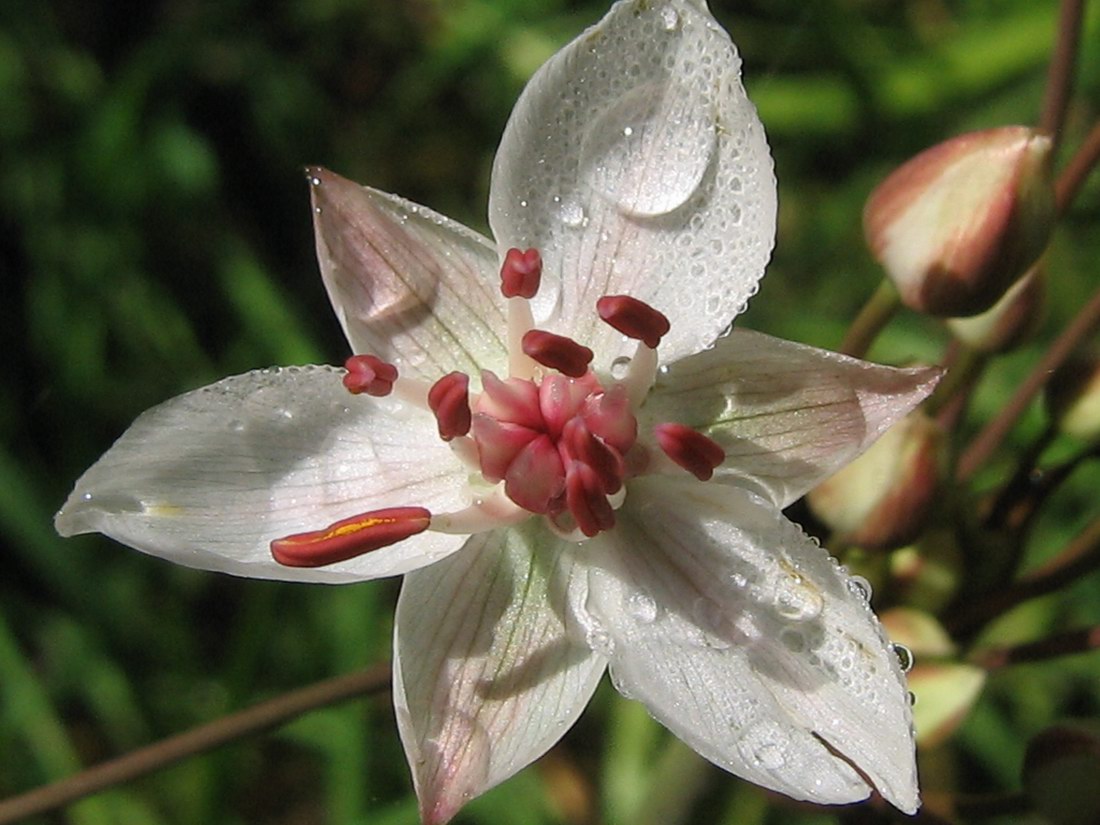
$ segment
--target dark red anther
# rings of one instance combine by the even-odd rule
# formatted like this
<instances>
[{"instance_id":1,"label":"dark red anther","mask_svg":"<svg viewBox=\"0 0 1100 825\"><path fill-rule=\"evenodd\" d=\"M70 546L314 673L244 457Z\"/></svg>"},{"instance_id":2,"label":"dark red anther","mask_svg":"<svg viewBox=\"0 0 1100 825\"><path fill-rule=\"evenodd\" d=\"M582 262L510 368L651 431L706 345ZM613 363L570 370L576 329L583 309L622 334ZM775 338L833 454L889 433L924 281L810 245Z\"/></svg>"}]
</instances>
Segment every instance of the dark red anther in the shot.
<instances>
[{"instance_id":1,"label":"dark red anther","mask_svg":"<svg viewBox=\"0 0 1100 825\"><path fill-rule=\"evenodd\" d=\"M347 373L343 378L344 385L351 394L366 394L377 397L389 395L398 376L398 372L396 367L372 355L354 355L345 362Z\"/></svg>"},{"instance_id":2,"label":"dark red anther","mask_svg":"<svg viewBox=\"0 0 1100 825\"><path fill-rule=\"evenodd\" d=\"M283 565L293 567L319 567L347 560L397 543L426 530L430 526L431 513L423 507L394 507L369 512L338 521L324 529L297 534L272 541L270 547L274 560Z\"/></svg>"},{"instance_id":3,"label":"dark red anther","mask_svg":"<svg viewBox=\"0 0 1100 825\"><path fill-rule=\"evenodd\" d=\"M523 336L521 344L523 352L541 365L558 371L573 378L580 378L586 373L594 355L593 351L567 337L540 330L530 330Z\"/></svg>"},{"instance_id":4,"label":"dark red anther","mask_svg":"<svg viewBox=\"0 0 1100 825\"><path fill-rule=\"evenodd\" d=\"M506 298L518 297L529 299L536 295L540 285L542 267L541 254L534 247L523 251L517 248L512 248L507 251L501 270L501 291Z\"/></svg>"},{"instance_id":5,"label":"dark red anther","mask_svg":"<svg viewBox=\"0 0 1100 825\"><path fill-rule=\"evenodd\" d=\"M621 489L625 472L625 463L620 453L590 431L581 417L575 417L565 425L558 448L571 460L584 464L593 470L600 481L604 494L613 495Z\"/></svg>"},{"instance_id":6,"label":"dark red anther","mask_svg":"<svg viewBox=\"0 0 1100 825\"><path fill-rule=\"evenodd\" d=\"M608 296L601 297L597 302L597 311L602 320L627 337L643 341L649 348L656 349L661 339L670 329L670 322L664 314L644 302L626 295Z\"/></svg>"},{"instance_id":7,"label":"dark red anther","mask_svg":"<svg viewBox=\"0 0 1100 825\"><path fill-rule=\"evenodd\" d=\"M725 459L724 449L715 441L688 426L676 423L661 423L654 428L654 434L661 448L670 459L702 481L707 481L713 476L713 472Z\"/></svg>"},{"instance_id":8,"label":"dark red anther","mask_svg":"<svg viewBox=\"0 0 1100 825\"><path fill-rule=\"evenodd\" d=\"M472 414L469 402L469 378L466 374L456 371L446 375L434 383L428 394L429 407L436 417L439 435L443 440L448 441L458 436L465 436L471 429Z\"/></svg>"},{"instance_id":9,"label":"dark red anther","mask_svg":"<svg viewBox=\"0 0 1100 825\"><path fill-rule=\"evenodd\" d=\"M615 523L614 511L606 496L601 480L593 468L581 462L574 462L567 471L565 482L565 495L567 509L576 521L578 527L585 536L592 537L605 530L612 528Z\"/></svg>"}]
</instances>

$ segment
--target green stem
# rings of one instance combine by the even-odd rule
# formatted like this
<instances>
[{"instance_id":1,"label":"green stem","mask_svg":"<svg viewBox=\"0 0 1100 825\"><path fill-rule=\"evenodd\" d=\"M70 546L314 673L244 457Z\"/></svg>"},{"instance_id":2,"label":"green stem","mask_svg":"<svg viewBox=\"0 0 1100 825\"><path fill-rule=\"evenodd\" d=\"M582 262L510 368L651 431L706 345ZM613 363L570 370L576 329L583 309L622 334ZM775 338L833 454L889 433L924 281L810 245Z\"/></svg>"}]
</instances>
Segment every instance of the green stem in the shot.
<instances>
[{"instance_id":1,"label":"green stem","mask_svg":"<svg viewBox=\"0 0 1100 825\"><path fill-rule=\"evenodd\" d=\"M842 353L856 357L863 357L879 333L895 315L901 305L897 291L889 280L884 279L862 308L848 330L839 348Z\"/></svg>"}]
</instances>

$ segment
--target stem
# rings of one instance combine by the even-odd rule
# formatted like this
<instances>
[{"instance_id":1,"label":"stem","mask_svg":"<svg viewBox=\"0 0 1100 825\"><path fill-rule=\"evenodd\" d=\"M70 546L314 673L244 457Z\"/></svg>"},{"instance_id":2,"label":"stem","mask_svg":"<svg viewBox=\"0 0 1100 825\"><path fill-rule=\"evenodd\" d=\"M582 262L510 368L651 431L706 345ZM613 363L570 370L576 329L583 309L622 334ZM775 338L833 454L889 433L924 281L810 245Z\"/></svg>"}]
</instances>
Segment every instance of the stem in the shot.
<instances>
[{"instance_id":1,"label":"stem","mask_svg":"<svg viewBox=\"0 0 1100 825\"><path fill-rule=\"evenodd\" d=\"M1048 76L1039 128L1050 135L1056 149L1060 138L1073 83L1073 76L1080 38L1084 0L1062 0L1058 32Z\"/></svg>"},{"instance_id":2,"label":"stem","mask_svg":"<svg viewBox=\"0 0 1100 825\"><path fill-rule=\"evenodd\" d=\"M935 417L962 391L970 392L988 361L988 355L960 344L956 349L953 345L951 358L945 360L946 372L934 391L924 404L924 412L930 417Z\"/></svg>"},{"instance_id":3,"label":"stem","mask_svg":"<svg viewBox=\"0 0 1100 825\"><path fill-rule=\"evenodd\" d=\"M1052 374L1084 340L1100 326L1100 290L1097 290L1083 308L1051 346L1001 411L974 439L961 456L957 471L957 479L960 483L968 480L981 465L985 463L1000 445L1037 393L1041 390Z\"/></svg>"},{"instance_id":4,"label":"stem","mask_svg":"<svg viewBox=\"0 0 1100 825\"><path fill-rule=\"evenodd\" d=\"M974 794L957 794L952 797L952 807L956 815L967 820L1016 814L1021 815L1031 811L1030 799L1022 792L1006 792L1002 793Z\"/></svg>"},{"instance_id":5,"label":"stem","mask_svg":"<svg viewBox=\"0 0 1100 825\"><path fill-rule=\"evenodd\" d=\"M1004 588L989 594L975 603L948 622L952 636L967 635L1023 602L1055 591L1100 568L1100 518L1096 518L1072 540L1058 555Z\"/></svg>"},{"instance_id":6,"label":"stem","mask_svg":"<svg viewBox=\"0 0 1100 825\"><path fill-rule=\"evenodd\" d=\"M1052 658L1088 652L1100 648L1100 626L1093 626L1064 632L1038 641L1011 647L992 648L976 652L971 658L974 664L990 671L1014 664L1040 661Z\"/></svg>"},{"instance_id":7,"label":"stem","mask_svg":"<svg viewBox=\"0 0 1100 825\"><path fill-rule=\"evenodd\" d=\"M61 780L0 802L0 825L5 825L61 807L74 801L159 770L182 760L208 751L249 735L274 727L310 711L355 697L375 694L387 689L390 683L390 666L382 663L365 670L333 678L287 693L129 753Z\"/></svg>"},{"instance_id":8,"label":"stem","mask_svg":"<svg viewBox=\"0 0 1100 825\"><path fill-rule=\"evenodd\" d=\"M1055 201L1059 214L1064 214L1072 203L1089 174L1100 161L1100 120L1090 130L1077 152L1063 170L1055 184Z\"/></svg>"},{"instance_id":9,"label":"stem","mask_svg":"<svg viewBox=\"0 0 1100 825\"><path fill-rule=\"evenodd\" d=\"M839 352L859 358L865 354L878 334L894 316L900 307L900 301L897 291L889 280L884 279L861 309L849 328L839 348Z\"/></svg>"}]
</instances>

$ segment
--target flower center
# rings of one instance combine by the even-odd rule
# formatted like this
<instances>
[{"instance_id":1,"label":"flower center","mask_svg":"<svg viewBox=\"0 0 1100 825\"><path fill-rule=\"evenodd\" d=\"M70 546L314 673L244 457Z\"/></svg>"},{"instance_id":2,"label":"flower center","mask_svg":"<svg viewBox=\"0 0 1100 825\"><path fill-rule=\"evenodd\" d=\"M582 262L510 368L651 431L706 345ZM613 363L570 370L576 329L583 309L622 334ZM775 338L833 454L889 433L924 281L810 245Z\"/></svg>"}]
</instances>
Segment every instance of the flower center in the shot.
<instances>
[{"instance_id":1,"label":"flower center","mask_svg":"<svg viewBox=\"0 0 1100 825\"><path fill-rule=\"evenodd\" d=\"M570 537L592 537L615 526L615 510L625 498L625 481L639 473L685 470L707 481L725 457L722 447L703 434L679 423L658 424L645 444L640 438L635 414L657 378L657 345L670 328L669 320L656 309L630 296L603 296L595 308L602 320L639 344L625 376L604 384L589 368L594 352L568 337L535 328L529 302L539 291L542 267L539 251L510 249L501 268L501 290L508 303L508 377L503 380L488 370L481 372L481 392L471 400L468 375L454 371L429 386L399 376L397 368L370 354L349 357L343 382L350 392L381 396L394 392L432 411L440 437L496 487L493 494L456 513L432 514L423 507L391 507L343 520L326 528L273 541L272 551L277 561L291 566L316 566L333 563L401 541L425 530L453 533L479 532L519 521L533 514L544 516L555 533Z\"/></svg>"}]
</instances>

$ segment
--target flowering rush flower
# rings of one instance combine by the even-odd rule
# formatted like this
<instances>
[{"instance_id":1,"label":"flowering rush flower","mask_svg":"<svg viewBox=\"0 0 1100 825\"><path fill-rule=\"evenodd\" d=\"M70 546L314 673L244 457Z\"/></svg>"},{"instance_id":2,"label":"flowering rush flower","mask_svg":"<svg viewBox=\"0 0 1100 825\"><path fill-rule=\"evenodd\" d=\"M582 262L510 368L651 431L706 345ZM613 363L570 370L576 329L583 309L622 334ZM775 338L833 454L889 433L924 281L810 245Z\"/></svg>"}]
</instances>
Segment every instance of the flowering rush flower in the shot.
<instances>
[{"instance_id":1,"label":"flowering rush flower","mask_svg":"<svg viewBox=\"0 0 1100 825\"><path fill-rule=\"evenodd\" d=\"M509 121L493 168L489 220L496 242L407 201L310 168L318 253L325 286L355 354L342 370L325 366L259 370L183 395L146 412L80 480L55 521L63 536L95 531L180 564L247 576L336 583L406 574L397 609L393 667L395 711L426 824L447 822L464 803L522 769L550 748L577 718L603 675L707 759L763 787L819 803L851 803L876 791L906 813L919 807L909 700L900 665L867 603L868 591L780 511L858 454L931 391L936 371L882 367L729 326L764 273L775 229L775 183L763 130L741 85L736 49L700 0L625 0L536 72Z\"/></svg>"}]
</instances>

